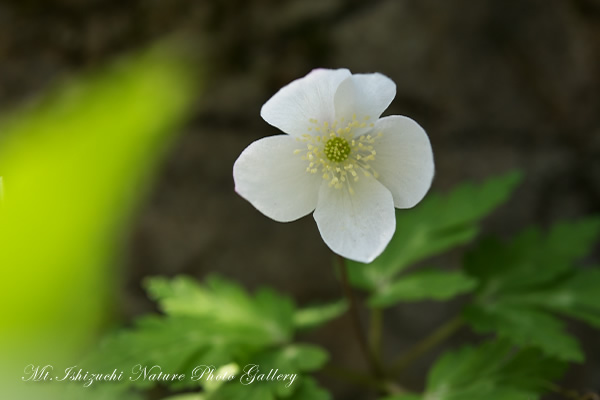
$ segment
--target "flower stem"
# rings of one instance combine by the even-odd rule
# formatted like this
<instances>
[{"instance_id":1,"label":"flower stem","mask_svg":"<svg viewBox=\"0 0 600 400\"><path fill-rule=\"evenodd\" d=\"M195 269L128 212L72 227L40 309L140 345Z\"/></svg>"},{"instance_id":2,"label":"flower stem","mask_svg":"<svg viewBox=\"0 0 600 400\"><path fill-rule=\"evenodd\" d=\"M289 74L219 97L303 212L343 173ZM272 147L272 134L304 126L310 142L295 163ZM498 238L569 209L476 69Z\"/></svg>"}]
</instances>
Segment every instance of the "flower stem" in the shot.
<instances>
[{"instance_id":1,"label":"flower stem","mask_svg":"<svg viewBox=\"0 0 600 400\"><path fill-rule=\"evenodd\" d=\"M344 258L338 255L337 257L342 287L349 304L349 310L353 325L353 328L361 350L369 366L374 377L380 378L383 377L383 370L377 359L370 350L369 345L361 324L357 301L349 283L346 263Z\"/></svg>"},{"instance_id":2,"label":"flower stem","mask_svg":"<svg viewBox=\"0 0 600 400\"><path fill-rule=\"evenodd\" d=\"M367 388L375 389L386 394L402 394L408 392L393 382L384 380L380 380L369 375L330 364L324 367L323 372L328 375L345 381L360 385Z\"/></svg>"},{"instance_id":3,"label":"flower stem","mask_svg":"<svg viewBox=\"0 0 600 400\"><path fill-rule=\"evenodd\" d=\"M456 316L445 323L419 342L406 353L398 358L392 365L391 370L394 375L402 373L409 365L422 356L450 337L463 326L464 322L460 316Z\"/></svg>"},{"instance_id":4,"label":"flower stem","mask_svg":"<svg viewBox=\"0 0 600 400\"><path fill-rule=\"evenodd\" d=\"M383 315L383 310L379 308L375 308L371 310L369 332L368 339L369 337L370 351L371 355L374 357L378 365L382 366L382 361L380 356L382 349L382 337Z\"/></svg>"}]
</instances>

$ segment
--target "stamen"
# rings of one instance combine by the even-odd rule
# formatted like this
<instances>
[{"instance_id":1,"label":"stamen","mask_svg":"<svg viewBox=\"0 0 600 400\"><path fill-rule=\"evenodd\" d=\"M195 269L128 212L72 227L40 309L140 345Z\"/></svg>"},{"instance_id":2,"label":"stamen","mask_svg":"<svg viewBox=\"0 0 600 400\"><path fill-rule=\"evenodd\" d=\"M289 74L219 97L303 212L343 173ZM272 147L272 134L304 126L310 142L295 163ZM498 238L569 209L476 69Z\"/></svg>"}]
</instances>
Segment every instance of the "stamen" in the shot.
<instances>
[{"instance_id":1,"label":"stamen","mask_svg":"<svg viewBox=\"0 0 600 400\"><path fill-rule=\"evenodd\" d=\"M364 134L357 138L354 129L359 128L365 128L370 116L364 116L362 122L358 120L355 113L349 122L344 119L336 120L331 124L327 121L321 123L315 119L309 119L308 131L317 131L321 134L305 134L296 140L305 144L305 150L299 149L294 150L294 154L302 154L301 159L307 161L307 173L315 174L320 173L323 179L329 182L329 186L338 189L346 188L352 196L355 192L351 184L360 180L360 171L365 176L378 178L379 174L373 169L369 162L375 160L376 152L373 145L382 135L381 131L376 134ZM375 126L371 122L370 127Z\"/></svg>"}]
</instances>

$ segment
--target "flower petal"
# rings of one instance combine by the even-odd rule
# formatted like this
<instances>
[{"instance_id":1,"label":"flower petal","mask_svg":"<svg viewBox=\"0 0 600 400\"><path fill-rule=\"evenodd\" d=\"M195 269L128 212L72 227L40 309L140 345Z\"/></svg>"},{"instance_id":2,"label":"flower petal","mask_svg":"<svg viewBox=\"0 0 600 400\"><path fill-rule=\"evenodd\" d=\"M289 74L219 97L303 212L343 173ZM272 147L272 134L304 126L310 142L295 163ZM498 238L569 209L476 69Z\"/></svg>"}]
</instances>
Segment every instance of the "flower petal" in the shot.
<instances>
[{"instance_id":1,"label":"flower petal","mask_svg":"<svg viewBox=\"0 0 600 400\"><path fill-rule=\"evenodd\" d=\"M379 73L373 73L369 74L354 74L341 82L335 94L335 118L339 120L343 118L350 121L354 114L360 122L363 122L365 117L369 117L369 122L375 122L390 104L396 95L396 85L391 79Z\"/></svg>"},{"instance_id":2,"label":"flower petal","mask_svg":"<svg viewBox=\"0 0 600 400\"><path fill-rule=\"evenodd\" d=\"M431 186L434 174L434 165L432 149L429 139L423 128L410 118L402 116L388 116L377 121L373 129L376 134L381 131L382 135L375 144L376 155L375 160L371 162L372 167L379 173L379 181L389 189L393 195L395 208L411 208L421 201Z\"/></svg>"},{"instance_id":3,"label":"flower petal","mask_svg":"<svg viewBox=\"0 0 600 400\"><path fill-rule=\"evenodd\" d=\"M317 203L317 196L322 179L320 175L306 172L306 161L302 160L300 155L294 155L294 150L300 147L295 139L285 134L263 138L252 143L244 150L234 164L233 173L236 192L247 200L262 213L278 222L288 222L301 218L314 210Z\"/></svg>"},{"instance_id":4,"label":"flower petal","mask_svg":"<svg viewBox=\"0 0 600 400\"><path fill-rule=\"evenodd\" d=\"M261 117L268 123L293 136L300 136L307 133L310 126L309 119L316 119L321 124L325 122L331 123L335 116L334 103L334 97L340 83L352 73L347 69L339 69L335 70L325 69L315 69L303 78L298 79L283 87L264 104L261 110Z\"/></svg>"},{"instance_id":5,"label":"flower petal","mask_svg":"<svg viewBox=\"0 0 600 400\"><path fill-rule=\"evenodd\" d=\"M346 188L340 189L330 188L326 181L321 185L318 201L314 216L323 240L334 252L346 258L365 263L371 262L383 251L391 239L395 230L395 218L393 200L390 192L383 185L373 178L362 177L358 181L353 183L354 194L350 194Z\"/></svg>"}]
</instances>

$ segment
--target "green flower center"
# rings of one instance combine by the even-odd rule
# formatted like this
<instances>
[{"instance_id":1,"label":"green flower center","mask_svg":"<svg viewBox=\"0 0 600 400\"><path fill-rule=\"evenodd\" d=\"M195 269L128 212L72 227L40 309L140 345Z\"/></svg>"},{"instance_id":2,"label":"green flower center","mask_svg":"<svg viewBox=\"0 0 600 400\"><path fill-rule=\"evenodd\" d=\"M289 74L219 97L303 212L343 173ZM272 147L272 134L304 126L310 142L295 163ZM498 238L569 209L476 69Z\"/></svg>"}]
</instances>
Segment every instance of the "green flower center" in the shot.
<instances>
[{"instance_id":1,"label":"green flower center","mask_svg":"<svg viewBox=\"0 0 600 400\"><path fill-rule=\"evenodd\" d=\"M348 142L345 138L339 137L333 137L325 142L324 152L328 160L335 162L342 162L346 160L351 152L351 148Z\"/></svg>"},{"instance_id":2,"label":"green flower center","mask_svg":"<svg viewBox=\"0 0 600 400\"><path fill-rule=\"evenodd\" d=\"M325 181L329 181L329 187L339 189L346 188L350 194L355 194L352 185L360 179L359 174L367 177L371 176L378 180L379 175L372 167L370 163L375 160L376 154L374 144L383 135L380 131L373 135L368 133L358 136L355 128L374 128L374 123L366 123L370 119L366 115L361 123L354 114L351 121L346 122L342 117L341 121L336 120L331 124L327 121L320 123L315 119L309 119L308 131L314 133L306 133L295 140L304 144L303 148L294 149L293 154L301 155L302 160L307 162L306 172L313 174L320 173ZM338 127L339 123L343 127Z\"/></svg>"}]
</instances>

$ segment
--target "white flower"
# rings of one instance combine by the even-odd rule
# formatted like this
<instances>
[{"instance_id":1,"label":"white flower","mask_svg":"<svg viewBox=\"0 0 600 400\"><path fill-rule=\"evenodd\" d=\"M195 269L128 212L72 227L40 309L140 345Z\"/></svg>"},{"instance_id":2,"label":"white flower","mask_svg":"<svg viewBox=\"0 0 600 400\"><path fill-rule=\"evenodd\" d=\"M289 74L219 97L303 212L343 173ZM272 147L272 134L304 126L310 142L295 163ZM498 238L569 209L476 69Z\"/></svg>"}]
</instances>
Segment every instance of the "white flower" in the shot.
<instances>
[{"instance_id":1,"label":"white flower","mask_svg":"<svg viewBox=\"0 0 600 400\"><path fill-rule=\"evenodd\" d=\"M360 262L371 263L385 248L395 232L395 208L409 208L415 206L430 188L434 172L433 154L427 134L414 120L403 116L379 117L395 97L396 87L393 81L379 73L367 74L352 74L346 69L316 69L304 77L296 80L281 89L262 106L261 115L265 121L286 133L257 140L245 149L235 163L233 171L236 191L265 215L279 222L289 222L300 218L312 212L324 241L336 254Z\"/></svg>"}]
</instances>

